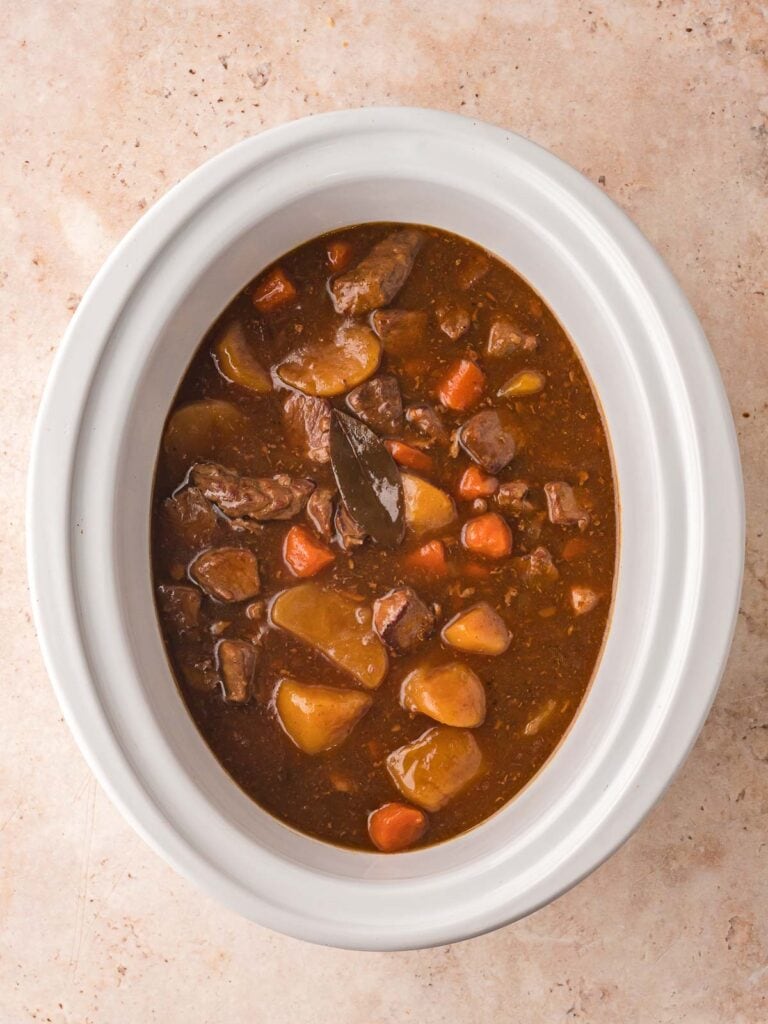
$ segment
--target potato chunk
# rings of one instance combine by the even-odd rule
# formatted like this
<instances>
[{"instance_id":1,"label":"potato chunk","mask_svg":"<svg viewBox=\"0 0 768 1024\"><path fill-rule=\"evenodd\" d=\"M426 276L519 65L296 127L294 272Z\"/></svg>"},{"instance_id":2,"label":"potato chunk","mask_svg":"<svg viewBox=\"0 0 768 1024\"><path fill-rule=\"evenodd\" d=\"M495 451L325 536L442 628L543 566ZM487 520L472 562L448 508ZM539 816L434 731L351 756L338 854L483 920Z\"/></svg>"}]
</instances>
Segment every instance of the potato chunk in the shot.
<instances>
[{"instance_id":1,"label":"potato chunk","mask_svg":"<svg viewBox=\"0 0 768 1024\"><path fill-rule=\"evenodd\" d=\"M370 607L334 590L309 582L284 591L272 603L271 616L273 624L286 630L316 649L333 663L348 672L365 687L371 689L378 687L385 677L388 667L388 657L383 644L372 629L372 615Z\"/></svg>"},{"instance_id":2,"label":"potato chunk","mask_svg":"<svg viewBox=\"0 0 768 1024\"><path fill-rule=\"evenodd\" d=\"M286 733L299 749L308 754L318 754L336 747L345 740L361 717L367 712L372 703L372 697L360 691L339 689L322 685L304 684L288 677L279 682L275 696L275 705L280 723Z\"/></svg>"},{"instance_id":3,"label":"potato chunk","mask_svg":"<svg viewBox=\"0 0 768 1024\"><path fill-rule=\"evenodd\" d=\"M278 376L287 384L306 394L318 397L329 397L343 394L369 378L376 372L381 358L382 346L375 333L366 325L348 321L339 327L333 338L311 341L300 347L285 359L277 368Z\"/></svg>"},{"instance_id":4,"label":"potato chunk","mask_svg":"<svg viewBox=\"0 0 768 1024\"><path fill-rule=\"evenodd\" d=\"M226 401L215 399L203 399L183 406L175 411L167 423L163 440L163 449L172 472L180 475L195 463L221 457L222 461L235 460L243 438L252 430L251 420L234 405Z\"/></svg>"},{"instance_id":5,"label":"potato chunk","mask_svg":"<svg viewBox=\"0 0 768 1024\"><path fill-rule=\"evenodd\" d=\"M496 611L487 602L479 602L468 609L459 613L443 628L441 636L444 642L460 650L472 653L491 655L500 655L506 651L511 641L511 635L505 623Z\"/></svg>"},{"instance_id":6,"label":"potato chunk","mask_svg":"<svg viewBox=\"0 0 768 1024\"><path fill-rule=\"evenodd\" d=\"M518 399L535 395L542 391L546 383L546 378L538 370L526 369L517 373L504 384L498 391L498 396L513 399Z\"/></svg>"},{"instance_id":7,"label":"potato chunk","mask_svg":"<svg viewBox=\"0 0 768 1024\"><path fill-rule=\"evenodd\" d=\"M431 812L438 811L460 792L468 787L480 774L482 766L482 755L474 736L469 731L445 726L437 726L429 729L418 739L395 750L387 757L387 768L394 783L405 798Z\"/></svg>"},{"instance_id":8,"label":"potato chunk","mask_svg":"<svg viewBox=\"0 0 768 1024\"><path fill-rule=\"evenodd\" d=\"M247 339L242 324L238 321L233 321L226 329L216 344L214 350L216 366L222 376L227 380L256 393L267 393L272 391L272 381L269 374L259 361Z\"/></svg>"},{"instance_id":9,"label":"potato chunk","mask_svg":"<svg viewBox=\"0 0 768 1024\"><path fill-rule=\"evenodd\" d=\"M418 476L408 473L402 473L406 527L418 535L443 529L456 521L457 517L456 508L452 498L444 491Z\"/></svg>"},{"instance_id":10,"label":"potato chunk","mask_svg":"<svg viewBox=\"0 0 768 1024\"><path fill-rule=\"evenodd\" d=\"M403 681L400 697L402 706L410 711L422 713L445 725L468 728L477 727L484 721L486 709L485 691L482 682L470 666L454 661L441 665L420 667L411 672Z\"/></svg>"}]
</instances>

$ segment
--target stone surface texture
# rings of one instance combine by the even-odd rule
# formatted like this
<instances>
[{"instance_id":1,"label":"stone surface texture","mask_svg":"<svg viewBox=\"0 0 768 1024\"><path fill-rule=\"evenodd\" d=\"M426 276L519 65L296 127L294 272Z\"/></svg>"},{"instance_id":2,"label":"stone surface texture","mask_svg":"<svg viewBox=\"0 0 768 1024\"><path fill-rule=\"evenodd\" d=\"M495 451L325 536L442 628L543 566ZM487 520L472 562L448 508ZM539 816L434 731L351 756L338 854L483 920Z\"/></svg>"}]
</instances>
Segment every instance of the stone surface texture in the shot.
<instances>
[{"instance_id":1,"label":"stone surface texture","mask_svg":"<svg viewBox=\"0 0 768 1024\"><path fill-rule=\"evenodd\" d=\"M382 1024L389 1021L650 1024L755 1024L768 1020L768 787L766 459L768 436L768 8L762 0L449 0L341 2L34 0L7 0L0 37L0 310L3 328L0 350L0 500L5 548L0 569L0 624L4 669L0 700L0 1019L3 1023L108 1024L115 1022ZM31 428L53 353L79 298L113 246L155 200L201 162L244 137L307 113L371 104L419 105L463 112L515 130L548 147L600 184L633 218L663 255L692 300L719 361L738 428L749 508L745 589L733 651L717 702L688 763L639 831L612 859L574 890L523 922L458 946L401 954L360 954L313 947L260 929L216 905L168 868L128 827L97 786L64 724L42 665L31 621L25 573L24 488Z\"/></svg>"}]
</instances>

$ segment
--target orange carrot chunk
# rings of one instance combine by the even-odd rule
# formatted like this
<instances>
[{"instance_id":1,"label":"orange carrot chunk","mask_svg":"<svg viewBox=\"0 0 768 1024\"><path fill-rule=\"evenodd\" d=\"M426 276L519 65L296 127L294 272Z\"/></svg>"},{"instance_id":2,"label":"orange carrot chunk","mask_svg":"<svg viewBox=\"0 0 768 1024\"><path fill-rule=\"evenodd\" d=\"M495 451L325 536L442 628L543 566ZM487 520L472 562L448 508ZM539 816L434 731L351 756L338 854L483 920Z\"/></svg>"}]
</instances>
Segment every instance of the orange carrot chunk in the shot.
<instances>
[{"instance_id":1,"label":"orange carrot chunk","mask_svg":"<svg viewBox=\"0 0 768 1024\"><path fill-rule=\"evenodd\" d=\"M439 399L445 407L457 411L464 411L474 404L481 396L485 385L485 375L476 363L471 360L462 358L452 365L440 384L438 388Z\"/></svg>"},{"instance_id":2,"label":"orange carrot chunk","mask_svg":"<svg viewBox=\"0 0 768 1024\"><path fill-rule=\"evenodd\" d=\"M432 469L433 463L431 458L425 453L403 442L395 440L385 440L384 445L398 464L408 468L428 472Z\"/></svg>"},{"instance_id":3,"label":"orange carrot chunk","mask_svg":"<svg viewBox=\"0 0 768 1024\"><path fill-rule=\"evenodd\" d=\"M252 294L252 302L259 312L269 313L293 301L297 295L296 288L281 267L276 267L257 284Z\"/></svg>"},{"instance_id":4,"label":"orange carrot chunk","mask_svg":"<svg viewBox=\"0 0 768 1024\"><path fill-rule=\"evenodd\" d=\"M467 562L463 567L463 572L468 576L475 578L484 578L488 577L491 571L490 567L486 564L472 561L474 562Z\"/></svg>"},{"instance_id":5,"label":"orange carrot chunk","mask_svg":"<svg viewBox=\"0 0 768 1024\"><path fill-rule=\"evenodd\" d=\"M313 576L334 561L335 555L327 546L318 540L306 527L299 525L294 525L288 531L285 538L283 549L283 557L286 564L294 576L304 578Z\"/></svg>"},{"instance_id":6,"label":"orange carrot chunk","mask_svg":"<svg viewBox=\"0 0 768 1024\"><path fill-rule=\"evenodd\" d=\"M445 575L448 569L444 543L439 540L433 540L426 543L418 549L406 556L405 560L409 567L416 569L422 569L434 575Z\"/></svg>"},{"instance_id":7,"label":"orange carrot chunk","mask_svg":"<svg viewBox=\"0 0 768 1024\"><path fill-rule=\"evenodd\" d=\"M417 808L402 803L392 802L383 805L369 815L368 829L371 840L380 851L387 853L401 851L411 846L424 835L428 822L426 814Z\"/></svg>"},{"instance_id":8,"label":"orange carrot chunk","mask_svg":"<svg viewBox=\"0 0 768 1024\"><path fill-rule=\"evenodd\" d=\"M586 555L590 549L590 545L589 541L581 537L575 537L569 539L562 548L562 557L567 561L572 561Z\"/></svg>"},{"instance_id":9,"label":"orange carrot chunk","mask_svg":"<svg viewBox=\"0 0 768 1024\"><path fill-rule=\"evenodd\" d=\"M488 474L478 467L473 465L467 468L461 478L458 487L458 494L461 499L471 500L490 496L495 493L499 485L499 479Z\"/></svg>"},{"instance_id":10,"label":"orange carrot chunk","mask_svg":"<svg viewBox=\"0 0 768 1024\"><path fill-rule=\"evenodd\" d=\"M333 271L336 272L343 270L350 262L352 254L352 246L349 242L342 240L334 240L327 245L326 253L328 262Z\"/></svg>"},{"instance_id":11,"label":"orange carrot chunk","mask_svg":"<svg viewBox=\"0 0 768 1024\"><path fill-rule=\"evenodd\" d=\"M506 557L512 553L512 535L508 524L498 513L489 512L469 520L465 525L462 534L462 541L466 549L474 554L496 559Z\"/></svg>"}]
</instances>

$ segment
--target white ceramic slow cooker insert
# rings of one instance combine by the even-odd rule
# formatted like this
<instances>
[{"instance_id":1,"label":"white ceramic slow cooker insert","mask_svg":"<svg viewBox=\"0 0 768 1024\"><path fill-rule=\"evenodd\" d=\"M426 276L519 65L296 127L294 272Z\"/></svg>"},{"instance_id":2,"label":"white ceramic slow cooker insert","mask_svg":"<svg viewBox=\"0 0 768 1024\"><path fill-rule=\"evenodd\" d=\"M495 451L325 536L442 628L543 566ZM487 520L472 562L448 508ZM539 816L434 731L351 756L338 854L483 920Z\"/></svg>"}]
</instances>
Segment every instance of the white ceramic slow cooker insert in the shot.
<instances>
[{"instance_id":1,"label":"white ceramic slow cooker insert","mask_svg":"<svg viewBox=\"0 0 768 1024\"><path fill-rule=\"evenodd\" d=\"M453 115L420 109L354 110L305 119L247 140L198 169L148 212L112 254L85 296L60 347L40 412L33 450L28 509L30 572L37 625L48 669L69 724L98 779L137 831L177 869L235 910L269 927L312 941L364 949L399 949L459 940L519 918L557 896L599 864L629 835L666 786L700 730L723 669L737 609L743 552L743 496L732 420L713 358L693 312L659 257L623 213L587 180L552 155L516 135ZM187 364L210 324L245 283L282 253L325 231L365 221L408 221L447 228L487 248L523 274L559 318L582 356L602 403L612 445L621 505L618 579L611 623L599 669L582 709L556 753L523 792L487 822L443 845L394 856L345 850L303 836L270 816L245 796L215 760L188 715L168 668L154 611L149 558L149 514L154 465L164 418Z\"/></svg>"}]
</instances>

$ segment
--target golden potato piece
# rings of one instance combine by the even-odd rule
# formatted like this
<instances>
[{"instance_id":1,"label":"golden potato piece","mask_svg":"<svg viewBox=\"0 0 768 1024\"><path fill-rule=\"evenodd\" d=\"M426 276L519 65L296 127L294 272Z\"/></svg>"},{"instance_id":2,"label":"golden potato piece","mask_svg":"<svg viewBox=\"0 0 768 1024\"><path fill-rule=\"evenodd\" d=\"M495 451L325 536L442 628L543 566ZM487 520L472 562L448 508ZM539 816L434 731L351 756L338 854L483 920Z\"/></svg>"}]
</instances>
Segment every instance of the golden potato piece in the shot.
<instances>
[{"instance_id":1,"label":"golden potato piece","mask_svg":"<svg viewBox=\"0 0 768 1024\"><path fill-rule=\"evenodd\" d=\"M406 527L414 533L420 535L442 529L454 523L458 517L453 499L444 491L418 476L408 473L402 473Z\"/></svg>"},{"instance_id":2,"label":"golden potato piece","mask_svg":"<svg viewBox=\"0 0 768 1024\"><path fill-rule=\"evenodd\" d=\"M393 751L387 758L387 767L394 784L406 799L431 812L438 811L476 779L482 770L482 754L472 732L441 725L429 729L416 740Z\"/></svg>"},{"instance_id":3,"label":"golden potato piece","mask_svg":"<svg viewBox=\"0 0 768 1024\"><path fill-rule=\"evenodd\" d=\"M504 621L492 607L484 601L479 603L457 614L443 629L441 635L444 642L460 650L472 653L491 655L500 655L506 651L511 641L511 635Z\"/></svg>"},{"instance_id":4,"label":"golden potato piece","mask_svg":"<svg viewBox=\"0 0 768 1024\"><path fill-rule=\"evenodd\" d=\"M273 390L272 381L269 374L256 357L252 347L248 341L241 323L234 320L226 329L216 344L214 351L216 365L221 375L227 380L256 393L267 393Z\"/></svg>"},{"instance_id":5,"label":"golden potato piece","mask_svg":"<svg viewBox=\"0 0 768 1024\"><path fill-rule=\"evenodd\" d=\"M517 373L502 386L497 393L501 397L516 399L532 396L542 391L546 383L545 377L538 370L526 369Z\"/></svg>"},{"instance_id":6,"label":"golden potato piece","mask_svg":"<svg viewBox=\"0 0 768 1024\"><path fill-rule=\"evenodd\" d=\"M338 689L322 685L306 684L287 678L280 681L276 690L275 705L280 723L286 733L299 749L308 754L318 754L336 747L345 740L361 717L367 712L372 703L372 697L360 691Z\"/></svg>"},{"instance_id":7,"label":"golden potato piece","mask_svg":"<svg viewBox=\"0 0 768 1024\"><path fill-rule=\"evenodd\" d=\"M410 711L422 713L445 725L468 728L478 727L485 720L486 698L483 683L470 667L462 663L453 661L442 665L421 667L414 670L403 681L400 697L402 706Z\"/></svg>"},{"instance_id":8,"label":"golden potato piece","mask_svg":"<svg viewBox=\"0 0 768 1024\"><path fill-rule=\"evenodd\" d=\"M370 607L332 589L325 589L312 581L281 592L273 602L271 612L272 623L286 630L313 647L339 667L347 671L366 688L375 689L383 680L388 670L388 657L384 646L372 628L372 615Z\"/></svg>"},{"instance_id":9,"label":"golden potato piece","mask_svg":"<svg viewBox=\"0 0 768 1024\"><path fill-rule=\"evenodd\" d=\"M183 406L176 410L167 423L163 439L163 449L169 467L174 474L179 475L197 462L221 458L225 462L235 457L244 437L253 429L248 417L234 405L226 401L215 399L203 399Z\"/></svg>"},{"instance_id":10,"label":"golden potato piece","mask_svg":"<svg viewBox=\"0 0 768 1024\"><path fill-rule=\"evenodd\" d=\"M277 369L278 376L287 384L306 394L319 397L329 397L343 394L372 376L378 368L382 351L381 343L368 325L350 322L340 326L332 339L322 339L311 341L295 350Z\"/></svg>"}]
</instances>

